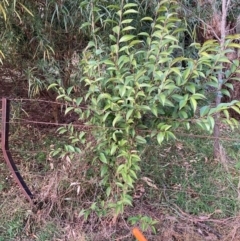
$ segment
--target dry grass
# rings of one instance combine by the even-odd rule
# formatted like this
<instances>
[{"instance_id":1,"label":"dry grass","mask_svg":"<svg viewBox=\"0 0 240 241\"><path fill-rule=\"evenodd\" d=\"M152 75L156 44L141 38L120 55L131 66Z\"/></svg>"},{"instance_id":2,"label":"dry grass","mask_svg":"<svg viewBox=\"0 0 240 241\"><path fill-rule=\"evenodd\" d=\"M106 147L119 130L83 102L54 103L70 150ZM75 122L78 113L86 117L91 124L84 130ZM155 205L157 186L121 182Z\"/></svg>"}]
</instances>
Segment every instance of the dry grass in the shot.
<instances>
[{"instance_id":1,"label":"dry grass","mask_svg":"<svg viewBox=\"0 0 240 241\"><path fill-rule=\"evenodd\" d=\"M94 167L85 161L87 157L86 153L73 159L66 158L58 159L50 158L49 154L52 144L58 145L61 140L56 136L55 131L32 127L18 126L12 130L11 140L14 159L18 165L21 172L29 187L34 193L37 205L33 207L27 202L17 186L12 180L7 169L4 165L0 165L0 183L2 187L0 194L0 240L33 241L62 241L66 240L77 241L135 240L130 232L135 225L141 228L142 222L140 220L134 225L128 221L129 217L141 215L158 221L155 226L156 234L152 230L150 225L143 231L148 241L176 241L231 240L235 241L240 240L240 217L238 205L231 207L233 203L227 199L238 200L238 172L235 167L236 158L228 154L230 146L225 147L221 166L211 158L211 143L205 140L180 139L175 143L170 143L160 148L154 145L147 147L143 155L142 177L136 184L136 188L133 194L133 207L127 207L123 215L120 216L114 224L110 215L102 216L104 212L101 208L92 210L87 219L82 216L82 211L91 208L92 204L98 201L101 196L102 191L97 179L90 178L89 172L97 172L99 167ZM209 187L218 190L216 198L211 197L210 205L213 211L206 212L200 204L208 201L208 194L197 193L196 190L208 190ZM200 189L196 178L201 178L206 181ZM199 205L199 211L195 209L194 205ZM5 161L1 157L1 164ZM201 202L202 195L204 198Z\"/></svg>"},{"instance_id":2,"label":"dry grass","mask_svg":"<svg viewBox=\"0 0 240 241\"><path fill-rule=\"evenodd\" d=\"M150 203L146 195L142 198L134 200L134 206L127 208L125 213L120 217L115 225L111 225L111 220L107 218L100 218L96 215L90 215L87 221L78 215L87 202L86 197L77 197L75 189L65 189L60 185L66 175L57 170L47 173L45 177L36 180L41 187L37 196L37 199L42 206L37 209L32 207L26 201L17 186L13 184L11 188L6 192L1 193L1 230L0 240L5 240L1 236L9 238L9 231L5 228L11 225L16 227L11 240L22 240L26 241L37 240L45 240L62 241L66 240L73 241L85 241L89 240L93 241L116 240L133 240L131 233L132 226L128 224L126 220L128 216L140 214L150 216L159 222L156 226L157 234L154 235L150 230L146 230L144 233L148 240L167 241L178 241L229 240L235 241L240 240L240 216L221 219L215 219L210 216L191 215L183 211L176 205L164 202L160 203ZM65 200L71 197L72 200Z\"/></svg>"}]
</instances>

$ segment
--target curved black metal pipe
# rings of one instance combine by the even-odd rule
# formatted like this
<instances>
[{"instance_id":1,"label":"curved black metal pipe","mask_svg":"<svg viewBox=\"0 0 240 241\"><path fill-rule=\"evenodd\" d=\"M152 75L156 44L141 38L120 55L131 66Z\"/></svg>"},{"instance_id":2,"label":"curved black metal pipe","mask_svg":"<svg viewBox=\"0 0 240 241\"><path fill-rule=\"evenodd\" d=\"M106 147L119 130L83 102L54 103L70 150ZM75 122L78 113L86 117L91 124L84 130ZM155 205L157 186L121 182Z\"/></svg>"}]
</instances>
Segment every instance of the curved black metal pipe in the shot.
<instances>
[{"instance_id":1,"label":"curved black metal pipe","mask_svg":"<svg viewBox=\"0 0 240 241\"><path fill-rule=\"evenodd\" d=\"M26 198L28 199L31 204L33 204L33 195L24 181L14 162L11 154L9 150L8 138L9 134L10 106L10 101L5 98L2 98L2 123L1 142L1 146L4 158L13 176L13 177L18 184Z\"/></svg>"}]
</instances>

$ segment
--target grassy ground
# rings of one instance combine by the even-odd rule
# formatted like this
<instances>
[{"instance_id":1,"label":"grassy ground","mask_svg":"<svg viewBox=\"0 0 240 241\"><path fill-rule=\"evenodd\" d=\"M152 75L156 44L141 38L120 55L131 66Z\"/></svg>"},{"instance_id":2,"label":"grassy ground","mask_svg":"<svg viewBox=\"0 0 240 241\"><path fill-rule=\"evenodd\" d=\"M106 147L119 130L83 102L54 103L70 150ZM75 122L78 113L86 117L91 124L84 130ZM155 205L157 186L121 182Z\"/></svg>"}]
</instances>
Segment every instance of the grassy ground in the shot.
<instances>
[{"instance_id":1,"label":"grassy ground","mask_svg":"<svg viewBox=\"0 0 240 241\"><path fill-rule=\"evenodd\" d=\"M148 240L162 240L166 241L187 240L240 240L239 223L239 182L240 162L238 157L240 153L240 142L234 141L222 141L223 149L221 160L214 160L212 154L212 140L206 138L179 136L176 141L159 146L153 141L147 145L142 155L142 170L140 174L140 180L136 183L133 195L133 207L128 207L123 215L119 217L117 223L113 225L108 218L98 218L102 210L92 205L92 212L86 221L80 214L85 207L94 203L98 197L95 193L98 193L96 180L89 180L86 175L86 168L83 155L73 163L66 159L56 160L49 157L50 149L61 145L65 138L57 136L54 128L45 128L27 125L21 125L13 124L11 131L11 151L22 175L35 195L38 202L37 207L31 207L24 198L18 187L13 181L1 155L0 160L0 241L7 240L42 241L67 240L71 241L120 240L135 240L131 234L131 229L135 226L140 226ZM223 136L231 138L238 138L239 131L233 131L223 130ZM203 134L199 130L195 130L190 133L196 135Z\"/></svg>"}]
</instances>

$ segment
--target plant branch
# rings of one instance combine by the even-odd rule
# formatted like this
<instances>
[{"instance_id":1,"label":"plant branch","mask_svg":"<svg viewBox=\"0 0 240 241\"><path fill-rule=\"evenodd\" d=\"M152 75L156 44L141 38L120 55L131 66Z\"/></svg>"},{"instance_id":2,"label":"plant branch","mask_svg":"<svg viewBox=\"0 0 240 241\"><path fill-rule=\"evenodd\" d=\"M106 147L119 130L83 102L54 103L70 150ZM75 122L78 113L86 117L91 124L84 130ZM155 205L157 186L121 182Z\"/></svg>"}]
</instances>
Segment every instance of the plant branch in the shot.
<instances>
[{"instance_id":1,"label":"plant branch","mask_svg":"<svg viewBox=\"0 0 240 241\"><path fill-rule=\"evenodd\" d=\"M224 45L226 37L226 24L228 8L230 4L231 0L222 0L222 7L221 26L221 34L220 47L220 51L222 51L223 52L225 47ZM220 133L220 126L219 128L220 120L220 115L218 112L215 116L214 136L215 137L214 148L214 154L215 158L219 158L220 152L220 143L219 139ZM218 83L217 94L215 100L215 105L217 106L221 103L222 95L221 91L222 89L224 75L223 72L223 66L221 63L222 67L221 70L222 70L218 75Z\"/></svg>"}]
</instances>

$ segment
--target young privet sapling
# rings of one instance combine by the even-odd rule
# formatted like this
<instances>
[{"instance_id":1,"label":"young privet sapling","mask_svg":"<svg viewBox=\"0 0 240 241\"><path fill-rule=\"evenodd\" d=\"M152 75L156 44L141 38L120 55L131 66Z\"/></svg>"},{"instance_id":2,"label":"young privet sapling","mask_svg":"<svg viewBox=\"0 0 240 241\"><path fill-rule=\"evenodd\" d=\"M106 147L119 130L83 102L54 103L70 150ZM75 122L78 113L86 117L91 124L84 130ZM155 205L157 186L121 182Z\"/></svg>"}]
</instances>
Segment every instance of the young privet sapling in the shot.
<instances>
[{"instance_id":1,"label":"young privet sapling","mask_svg":"<svg viewBox=\"0 0 240 241\"><path fill-rule=\"evenodd\" d=\"M168 139L175 138L174 133L178 127L183 126L189 129L192 124L196 124L208 131L213 131L214 121L213 115L223 110L227 112L228 108L235 108L239 113L239 103L235 101L212 108L208 106L198 106L205 98L203 90L203 86L212 84L217 81L216 75L222 64L229 61L221 51L218 43L214 41L208 41L201 46L195 43L191 44L198 52L198 57L194 59L184 55L180 42L182 34L186 31L186 26L178 17L177 12L178 6L177 1L161 0L156 7L154 17L146 16L140 21L149 23L149 31L135 32L134 16L138 13L138 4L121 1L121 4L108 6L109 11L117 11L113 19L107 19L106 24L111 23L112 28L109 35L111 45L98 44L97 35L89 43L83 52L81 64L83 71L82 81L89 88L84 98L75 98L70 96L71 89L65 90L61 87L59 96L75 106L67 108L66 112L74 110L78 112L81 119L94 128L91 129L97 144L91 147L94 155L91 165L95 165L99 171L92 174L99 179L99 184L105 192L105 197L101 196L104 201L104 208L112 213L115 217L124 211L124 205L132 205L132 197L131 193L140 171L140 156L142 148L147 144L147 138L156 138L159 144ZM88 107L87 110L80 107L84 100ZM235 121L226 116L230 125L234 125ZM78 144L78 140L73 143L74 149ZM238 67L239 63L235 60L234 64ZM96 23L92 22L91 27Z\"/></svg>"}]
</instances>

